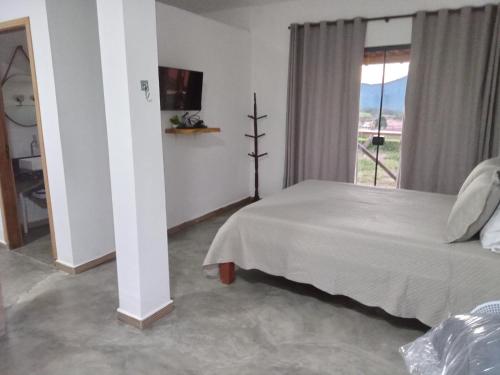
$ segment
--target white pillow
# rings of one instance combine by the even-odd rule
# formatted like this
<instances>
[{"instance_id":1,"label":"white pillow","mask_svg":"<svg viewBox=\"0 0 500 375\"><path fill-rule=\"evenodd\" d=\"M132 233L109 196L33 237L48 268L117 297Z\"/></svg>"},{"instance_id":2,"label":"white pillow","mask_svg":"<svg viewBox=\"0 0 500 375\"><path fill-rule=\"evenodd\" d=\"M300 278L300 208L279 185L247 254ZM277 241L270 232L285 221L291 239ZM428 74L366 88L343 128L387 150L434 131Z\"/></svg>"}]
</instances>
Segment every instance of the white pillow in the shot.
<instances>
[{"instance_id":1,"label":"white pillow","mask_svg":"<svg viewBox=\"0 0 500 375\"><path fill-rule=\"evenodd\" d=\"M500 201L500 168L488 170L478 176L458 195L450 213L447 224L446 231L448 242L461 242L469 240L479 232L489 220L495 211Z\"/></svg>"},{"instance_id":2,"label":"white pillow","mask_svg":"<svg viewBox=\"0 0 500 375\"><path fill-rule=\"evenodd\" d=\"M496 157L489 159L485 160L478 164L470 173L462 185L458 194L460 194L480 175L488 171L500 168L500 157Z\"/></svg>"},{"instance_id":3,"label":"white pillow","mask_svg":"<svg viewBox=\"0 0 500 375\"><path fill-rule=\"evenodd\" d=\"M496 253L500 253L500 206L498 206L493 214L489 220L485 225L480 232L480 241L483 248L488 249Z\"/></svg>"}]
</instances>

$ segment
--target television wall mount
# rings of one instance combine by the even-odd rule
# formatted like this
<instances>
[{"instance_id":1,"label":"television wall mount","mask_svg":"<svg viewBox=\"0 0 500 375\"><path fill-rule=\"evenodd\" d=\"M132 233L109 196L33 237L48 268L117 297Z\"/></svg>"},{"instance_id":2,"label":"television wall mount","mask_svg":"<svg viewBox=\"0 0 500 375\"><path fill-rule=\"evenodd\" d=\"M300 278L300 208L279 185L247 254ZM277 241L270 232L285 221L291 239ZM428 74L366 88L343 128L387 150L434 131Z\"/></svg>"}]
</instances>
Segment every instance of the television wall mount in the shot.
<instances>
[{"instance_id":1,"label":"television wall mount","mask_svg":"<svg viewBox=\"0 0 500 375\"><path fill-rule=\"evenodd\" d=\"M267 118L267 115L259 116L257 108L257 97L255 92L254 94L254 111L253 115L248 115L249 118L253 120L253 135L245 134L245 136L253 139L254 147L254 152L247 154L254 159L255 173L254 171L255 181L255 190L253 200L256 201L260 200L259 191L259 159L264 156L268 155L268 152L259 154L259 138L265 136L265 133L259 134L258 129L258 121L262 119Z\"/></svg>"}]
</instances>

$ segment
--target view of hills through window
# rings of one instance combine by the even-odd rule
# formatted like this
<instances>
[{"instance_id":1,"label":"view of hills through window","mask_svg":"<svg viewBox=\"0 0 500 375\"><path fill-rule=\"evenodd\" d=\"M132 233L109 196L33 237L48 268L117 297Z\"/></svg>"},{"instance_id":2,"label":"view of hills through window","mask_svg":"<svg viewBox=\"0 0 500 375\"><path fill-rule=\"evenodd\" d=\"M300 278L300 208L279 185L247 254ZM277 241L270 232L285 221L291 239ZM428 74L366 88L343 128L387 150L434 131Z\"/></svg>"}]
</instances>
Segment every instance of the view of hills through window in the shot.
<instances>
[{"instance_id":1,"label":"view of hills through window","mask_svg":"<svg viewBox=\"0 0 500 375\"><path fill-rule=\"evenodd\" d=\"M358 149L356 179L358 184L387 187L393 188L397 187L397 177L399 172L401 136L403 129L405 99L409 62L381 64L368 64L362 66L362 79L360 95L360 108L358 134ZM382 90L383 96L380 125L379 120ZM375 144L380 143L380 137L383 137L383 144L378 146Z\"/></svg>"}]
</instances>

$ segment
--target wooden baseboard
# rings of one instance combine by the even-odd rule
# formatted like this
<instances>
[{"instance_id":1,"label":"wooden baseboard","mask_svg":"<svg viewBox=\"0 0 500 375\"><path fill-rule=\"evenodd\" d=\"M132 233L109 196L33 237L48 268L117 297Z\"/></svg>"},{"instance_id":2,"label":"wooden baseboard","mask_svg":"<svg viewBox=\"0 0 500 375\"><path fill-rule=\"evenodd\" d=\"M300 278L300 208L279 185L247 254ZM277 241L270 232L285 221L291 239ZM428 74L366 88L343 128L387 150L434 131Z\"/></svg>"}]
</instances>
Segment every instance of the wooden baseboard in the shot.
<instances>
[{"instance_id":1,"label":"wooden baseboard","mask_svg":"<svg viewBox=\"0 0 500 375\"><path fill-rule=\"evenodd\" d=\"M194 225L212 218L216 216L220 215L228 211L243 207L252 203L253 203L253 197L249 197L215 210L197 218L193 219L171 228L167 230L168 235L172 235L188 228Z\"/></svg>"},{"instance_id":2,"label":"wooden baseboard","mask_svg":"<svg viewBox=\"0 0 500 375\"><path fill-rule=\"evenodd\" d=\"M131 316L119 311L117 313L117 318L122 322L130 325L134 327L142 330L148 328L155 322L159 320L173 311L174 307L173 301L164 307L159 310L148 317L141 320L137 318Z\"/></svg>"},{"instance_id":3,"label":"wooden baseboard","mask_svg":"<svg viewBox=\"0 0 500 375\"><path fill-rule=\"evenodd\" d=\"M116 252L114 251L101 257L80 265L75 267L72 267L65 264L61 263L56 260L55 265L58 269L69 274L73 274L74 275L79 274L94 268L98 266L116 259Z\"/></svg>"}]
</instances>

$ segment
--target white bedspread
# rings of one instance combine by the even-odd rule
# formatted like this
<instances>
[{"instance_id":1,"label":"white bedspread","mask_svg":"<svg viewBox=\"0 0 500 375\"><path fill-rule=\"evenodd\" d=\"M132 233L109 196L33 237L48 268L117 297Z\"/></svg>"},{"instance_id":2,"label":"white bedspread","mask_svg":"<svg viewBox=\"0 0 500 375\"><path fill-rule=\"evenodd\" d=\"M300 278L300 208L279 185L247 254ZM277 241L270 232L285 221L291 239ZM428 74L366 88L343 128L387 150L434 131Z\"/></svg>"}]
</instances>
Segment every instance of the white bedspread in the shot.
<instances>
[{"instance_id":1,"label":"white bedspread","mask_svg":"<svg viewBox=\"0 0 500 375\"><path fill-rule=\"evenodd\" d=\"M455 196L400 190L390 190L365 187L349 184L318 181L306 181L244 208L232 216L219 230L207 254L204 265L232 262L245 269L256 269L298 282L311 284L328 293L348 296L366 305L380 307L392 315L418 319L431 327L452 314L466 312L483 302L500 298L500 255L482 249L478 241L450 245L445 243L445 229L447 217L455 200Z\"/></svg>"}]
</instances>

